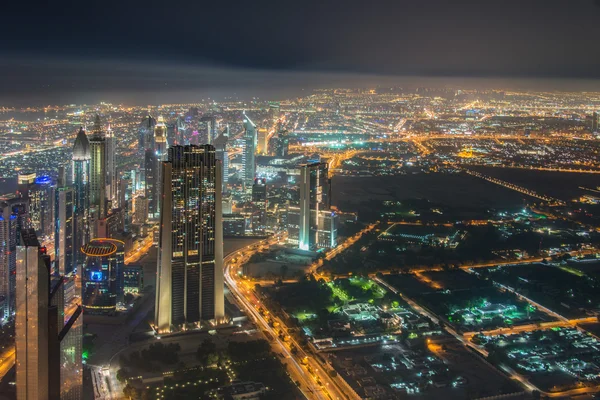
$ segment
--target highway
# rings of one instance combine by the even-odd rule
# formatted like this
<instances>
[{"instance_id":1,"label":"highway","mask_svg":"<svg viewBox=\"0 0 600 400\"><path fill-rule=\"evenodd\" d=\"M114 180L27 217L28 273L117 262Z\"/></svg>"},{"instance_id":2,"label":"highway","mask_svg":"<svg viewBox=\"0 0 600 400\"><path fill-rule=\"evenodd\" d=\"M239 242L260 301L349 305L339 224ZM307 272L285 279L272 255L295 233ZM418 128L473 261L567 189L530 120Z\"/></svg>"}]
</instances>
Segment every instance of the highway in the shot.
<instances>
[{"instance_id":1,"label":"highway","mask_svg":"<svg viewBox=\"0 0 600 400\"><path fill-rule=\"evenodd\" d=\"M238 303L262 331L267 333L272 337L267 337L275 349L281 349L289 366L288 371L294 380L301 383L300 388L307 399L359 399L358 395L346 384L341 377L333 378L327 372L332 368L323 364L311 351L304 348L290 335L285 323L267 310L265 306L256 295L251 284L240 280L239 269L260 246L276 244L283 238L281 234L265 240L256 245L248 246L233 253L225 258L225 279L228 286ZM268 318L282 331L282 337L289 336L289 344L285 342L271 325ZM260 313L261 307L266 316ZM295 347L297 351L291 351Z\"/></svg>"},{"instance_id":2,"label":"highway","mask_svg":"<svg viewBox=\"0 0 600 400\"><path fill-rule=\"evenodd\" d=\"M14 346L11 346L4 351L0 356L0 380L8 373L15 363L15 355L16 351Z\"/></svg>"}]
</instances>

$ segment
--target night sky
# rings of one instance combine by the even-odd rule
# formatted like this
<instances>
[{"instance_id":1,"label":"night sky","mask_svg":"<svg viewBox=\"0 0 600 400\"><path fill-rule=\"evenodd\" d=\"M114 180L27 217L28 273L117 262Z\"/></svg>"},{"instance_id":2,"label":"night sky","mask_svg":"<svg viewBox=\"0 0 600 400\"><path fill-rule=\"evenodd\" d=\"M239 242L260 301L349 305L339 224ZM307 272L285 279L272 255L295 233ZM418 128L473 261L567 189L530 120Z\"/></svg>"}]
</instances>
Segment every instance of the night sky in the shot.
<instances>
[{"instance_id":1,"label":"night sky","mask_svg":"<svg viewBox=\"0 0 600 400\"><path fill-rule=\"evenodd\" d=\"M356 75L371 81L376 77L417 76L421 77L534 78L593 80L600 77L600 2L591 0L547 0L457 1L445 0L379 1L375 0L265 1L202 1L108 0L104 1L9 1L0 6L0 100L6 100L69 101L67 97L95 92L105 95L118 92L175 93L192 89L242 93L244 89L294 87L351 81Z\"/></svg>"}]
</instances>

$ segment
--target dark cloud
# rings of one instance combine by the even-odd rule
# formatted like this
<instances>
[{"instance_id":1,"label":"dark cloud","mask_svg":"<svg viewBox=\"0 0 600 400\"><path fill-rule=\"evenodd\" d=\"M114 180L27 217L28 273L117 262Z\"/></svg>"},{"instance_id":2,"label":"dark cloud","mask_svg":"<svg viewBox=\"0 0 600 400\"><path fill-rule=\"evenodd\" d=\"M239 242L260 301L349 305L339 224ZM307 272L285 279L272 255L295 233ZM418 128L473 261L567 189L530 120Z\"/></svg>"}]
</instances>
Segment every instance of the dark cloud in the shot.
<instances>
[{"instance_id":1,"label":"dark cloud","mask_svg":"<svg viewBox=\"0 0 600 400\"><path fill-rule=\"evenodd\" d=\"M231 87L241 82L233 74L209 75L213 81L197 76L194 67L203 73L216 68L228 71L243 69L250 72L242 76L263 79L265 87L284 84L279 80L270 81L269 76L287 72L308 72L355 73L400 76L583 78L595 79L600 77L600 53L595 50L600 38L598 0L505 0L501 1L395 0L358 1L354 0L248 1L109 0L81 2L52 2L35 0L27 2L6 2L0 8L0 59L1 65L0 90L5 94L21 87L21 95L48 85L73 90L112 90L113 86L142 86L135 90L203 81L198 87L214 86ZM119 78L134 70L137 72L124 81ZM181 76L166 76L176 70ZM94 82L85 82L94 76Z\"/></svg>"}]
</instances>

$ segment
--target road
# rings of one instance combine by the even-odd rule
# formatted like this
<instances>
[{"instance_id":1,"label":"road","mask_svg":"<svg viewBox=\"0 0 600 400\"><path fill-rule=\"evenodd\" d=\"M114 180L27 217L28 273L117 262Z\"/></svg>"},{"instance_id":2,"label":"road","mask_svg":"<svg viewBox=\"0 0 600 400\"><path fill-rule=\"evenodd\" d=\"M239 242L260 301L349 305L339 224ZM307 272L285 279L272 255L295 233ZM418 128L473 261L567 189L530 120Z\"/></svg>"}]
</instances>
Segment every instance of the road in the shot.
<instances>
[{"instance_id":1,"label":"road","mask_svg":"<svg viewBox=\"0 0 600 400\"><path fill-rule=\"evenodd\" d=\"M289 366L288 371L294 380L301 383L300 388L307 399L355 399L359 398L338 375L336 380L327 373L332 368L321 363L315 355L311 353L311 349L304 349L289 333L288 328L282 320L270 313L254 292L252 284L241 280L239 272L241 267L258 247L271 245L283 240L281 235L264 240L258 245L248 246L233 253L225 258L225 279L230 290L241 307L263 332L267 332L271 337L266 337L276 349L281 349ZM284 341L273 327L268 319L282 331L282 337L287 337L288 342ZM265 315L261 314L260 308Z\"/></svg>"},{"instance_id":2,"label":"road","mask_svg":"<svg viewBox=\"0 0 600 400\"><path fill-rule=\"evenodd\" d=\"M593 323L598 323L598 317L584 317L586 318L573 319L566 321L561 320L559 321L553 321L534 324L520 325L507 328L500 328L486 331L468 332L464 333L462 336L469 340L474 336L481 333L486 336L492 336L514 334L522 332L529 332L537 330L543 330L558 327L573 327L578 324Z\"/></svg>"},{"instance_id":3,"label":"road","mask_svg":"<svg viewBox=\"0 0 600 400\"><path fill-rule=\"evenodd\" d=\"M0 380L8 373L15 363L15 355L16 351L14 346L11 346L4 351L0 356Z\"/></svg>"}]
</instances>

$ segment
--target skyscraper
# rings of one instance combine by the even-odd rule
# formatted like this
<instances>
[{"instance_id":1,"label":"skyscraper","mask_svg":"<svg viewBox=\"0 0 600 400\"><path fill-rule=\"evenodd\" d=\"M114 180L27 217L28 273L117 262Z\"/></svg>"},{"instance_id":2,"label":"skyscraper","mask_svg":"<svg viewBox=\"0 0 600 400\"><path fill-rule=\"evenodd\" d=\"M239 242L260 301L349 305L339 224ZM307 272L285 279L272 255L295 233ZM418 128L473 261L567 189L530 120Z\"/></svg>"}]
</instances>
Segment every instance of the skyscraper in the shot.
<instances>
[{"instance_id":1,"label":"skyscraper","mask_svg":"<svg viewBox=\"0 0 600 400\"><path fill-rule=\"evenodd\" d=\"M50 236L54 234L53 205L52 194L55 188L51 178L47 176L36 176L34 182L28 186L26 193L29 201L29 214L31 222L31 227L35 229L37 234L41 236Z\"/></svg>"},{"instance_id":2,"label":"skyscraper","mask_svg":"<svg viewBox=\"0 0 600 400\"><path fill-rule=\"evenodd\" d=\"M161 333L184 329L188 326L198 326L202 320L220 322L224 319L224 300L223 253L221 200L221 163L216 160L214 147L210 145L198 146L172 146L168 152L168 159L162 163L162 191L164 198L161 209L155 324L157 331Z\"/></svg>"},{"instance_id":3,"label":"skyscraper","mask_svg":"<svg viewBox=\"0 0 600 400\"><path fill-rule=\"evenodd\" d=\"M55 307L52 314L54 321L50 321L50 259L41 249L34 231L24 233L22 246L18 246L17 259L18 266L16 279L19 286L17 293L16 334L16 376L17 400L41 400L55 398L59 395L58 381L50 379L50 372L58 368L58 359L57 354L51 354L50 348L58 348L58 341L50 343L52 335L58 333L58 311ZM53 325L52 333L49 324ZM49 388L52 382L54 389Z\"/></svg>"},{"instance_id":4,"label":"skyscraper","mask_svg":"<svg viewBox=\"0 0 600 400\"><path fill-rule=\"evenodd\" d=\"M229 159L228 155L227 146L229 138L229 127L227 126L223 131L214 141L215 152L215 156L217 160L221 161L222 165L222 183L224 191L228 181L229 171Z\"/></svg>"},{"instance_id":5,"label":"skyscraper","mask_svg":"<svg viewBox=\"0 0 600 400\"><path fill-rule=\"evenodd\" d=\"M75 243L75 223L76 217L74 212L75 206L75 194L73 188L64 186L56 189L55 194L55 205L54 209L55 213L55 245L55 260L57 267L58 273L63 276L71 274L75 268L77 247Z\"/></svg>"},{"instance_id":6,"label":"skyscraper","mask_svg":"<svg viewBox=\"0 0 600 400\"><path fill-rule=\"evenodd\" d=\"M105 136L101 124L100 117L96 115L91 138L89 142L91 158L90 171L90 210L96 219L103 219L106 215L106 145Z\"/></svg>"},{"instance_id":7,"label":"skyscraper","mask_svg":"<svg viewBox=\"0 0 600 400\"><path fill-rule=\"evenodd\" d=\"M141 122L138 128L138 157L143 157L146 150L154 148L153 138L154 136L154 129L156 124L156 120L148 114Z\"/></svg>"},{"instance_id":8,"label":"skyscraper","mask_svg":"<svg viewBox=\"0 0 600 400\"><path fill-rule=\"evenodd\" d=\"M243 171L242 177L245 188L251 188L254 182L256 171L255 155L257 143L257 136L256 125L249 119L245 113L243 115L243 123L245 131L244 136L244 146L242 155Z\"/></svg>"},{"instance_id":9,"label":"skyscraper","mask_svg":"<svg viewBox=\"0 0 600 400\"><path fill-rule=\"evenodd\" d=\"M89 240L88 214L89 210L89 189L90 167L91 156L90 151L90 145L86 133L81 127L75 141L73 149L72 165L73 175L73 184L75 200L74 204L75 222L75 234L74 243L77 263L83 261L77 250L86 242Z\"/></svg>"},{"instance_id":10,"label":"skyscraper","mask_svg":"<svg viewBox=\"0 0 600 400\"><path fill-rule=\"evenodd\" d=\"M592 132L598 132L599 128L598 112L594 111L592 117Z\"/></svg>"},{"instance_id":11,"label":"skyscraper","mask_svg":"<svg viewBox=\"0 0 600 400\"><path fill-rule=\"evenodd\" d=\"M156 124L156 120L152 117L148 115L141 122L138 128L138 146L137 155L140 163L139 178L139 183L136 187L136 190L145 190L146 184L146 167L145 163L146 157L146 150L154 150L154 128Z\"/></svg>"},{"instance_id":12,"label":"skyscraper","mask_svg":"<svg viewBox=\"0 0 600 400\"><path fill-rule=\"evenodd\" d=\"M9 202L0 200L0 296L3 305L2 316L4 319L8 319L14 311L15 293L16 250L17 240L17 215L15 214Z\"/></svg>"},{"instance_id":13,"label":"skyscraper","mask_svg":"<svg viewBox=\"0 0 600 400\"><path fill-rule=\"evenodd\" d=\"M298 233L298 245L301 250L313 250L319 247L319 219L325 217L322 212L329 212L331 206L330 199L330 180L328 174L328 165L324 162L301 165L301 170L299 186L300 198L298 213L298 221L296 222L294 216L288 215L288 223L292 225L292 228L297 225ZM322 227L327 225L321 222Z\"/></svg>"},{"instance_id":14,"label":"skyscraper","mask_svg":"<svg viewBox=\"0 0 600 400\"><path fill-rule=\"evenodd\" d=\"M145 191L144 189L145 196L148 201L148 217L154 218L155 215L159 212L156 187L158 186L157 177L158 179L158 173L157 169L159 165L157 161L156 153L151 149L146 149L144 158L145 172Z\"/></svg>"},{"instance_id":15,"label":"skyscraper","mask_svg":"<svg viewBox=\"0 0 600 400\"><path fill-rule=\"evenodd\" d=\"M117 180L115 160L116 154L116 144L113 132L109 123L106 133L105 139L106 145L106 174L107 194L107 198L113 203L112 206L115 207L118 200L117 197L118 185Z\"/></svg>"},{"instance_id":16,"label":"skyscraper","mask_svg":"<svg viewBox=\"0 0 600 400\"><path fill-rule=\"evenodd\" d=\"M82 398L82 379L83 373L81 356L82 326L82 308L75 305L68 310L73 310L65 323L64 281L62 276L50 276L50 258L46 253L46 249L41 247L33 229L23 230L21 243L17 248L17 311L15 324L16 334L16 384L18 400L43 399L78 400Z\"/></svg>"},{"instance_id":17,"label":"skyscraper","mask_svg":"<svg viewBox=\"0 0 600 400\"><path fill-rule=\"evenodd\" d=\"M160 202L162 197L161 186L161 170L160 165L166 155L168 146L167 139L167 127L162 116L159 116L154 132L154 141L155 145L154 160L155 164L154 171L154 185L153 206L154 204L153 212L156 217L160 209Z\"/></svg>"},{"instance_id":18,"label":"skyscraper","mask_svg":"<svg viewBox=\"0 0 600 400\"><path fill-rule=\"evenodd\" d=\"M265 232L267 216L267 188L266 179L256 178L252 188L252 202L254 209L252 216L252 230L256 233L260 233Z\"/></svg>"}]
</instances>

